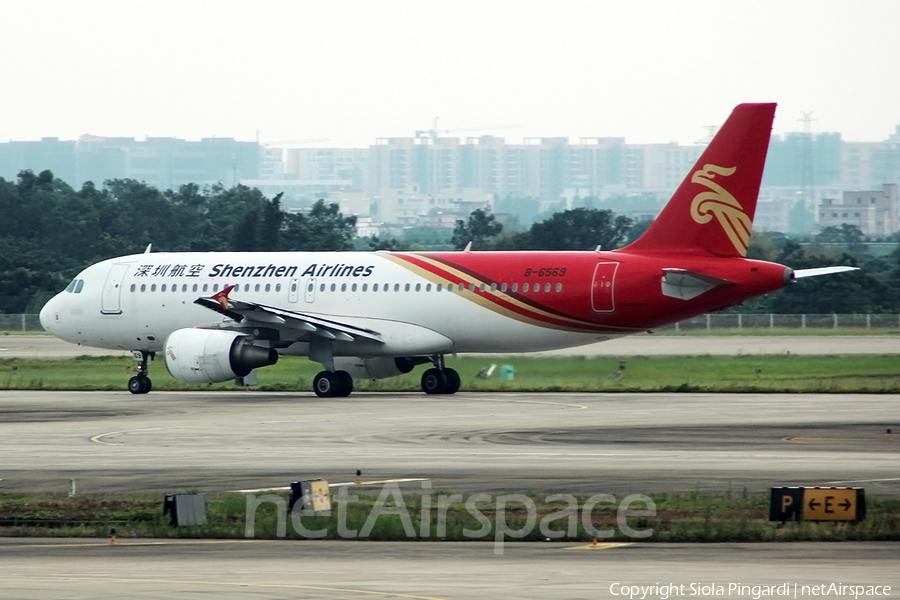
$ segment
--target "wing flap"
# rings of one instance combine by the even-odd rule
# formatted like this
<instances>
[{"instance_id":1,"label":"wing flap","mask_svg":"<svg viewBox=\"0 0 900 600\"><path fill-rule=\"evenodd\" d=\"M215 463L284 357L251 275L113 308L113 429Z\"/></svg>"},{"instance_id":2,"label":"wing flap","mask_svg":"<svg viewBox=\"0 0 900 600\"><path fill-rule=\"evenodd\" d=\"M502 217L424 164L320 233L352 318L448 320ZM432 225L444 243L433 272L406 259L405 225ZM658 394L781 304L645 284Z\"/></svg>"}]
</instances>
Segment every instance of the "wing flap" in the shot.
<instances>
[{"instance_id":1,"label":"wing flap","mask_svg":"<svg viewBox=\"0 0 900 600\"><path fill-rule=\"evenodd\" d=\"M245 324L249 322L275 326L279 328L295 329L330 340L350 342L359 337L383 343L382 337L378 332L328 318L279 308L248 301L228 298L229 288L227 293L221 292L215 296L197 298L194 303L224 315L236 321Z\"/></svg>"}]
</instances>

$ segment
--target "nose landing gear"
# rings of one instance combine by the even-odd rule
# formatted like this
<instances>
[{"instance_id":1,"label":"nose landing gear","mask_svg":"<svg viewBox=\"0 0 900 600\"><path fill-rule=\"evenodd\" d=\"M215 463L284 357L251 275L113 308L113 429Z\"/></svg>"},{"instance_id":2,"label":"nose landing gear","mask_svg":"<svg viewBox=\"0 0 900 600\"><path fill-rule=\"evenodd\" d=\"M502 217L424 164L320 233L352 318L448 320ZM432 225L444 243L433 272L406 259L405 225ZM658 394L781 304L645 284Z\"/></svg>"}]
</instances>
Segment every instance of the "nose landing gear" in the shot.
<instances>
[{"instance_id":1,"label":"nose landing gear","mask_svg":"<svg viewBox=\"0 0 900 600\"><path fill-rule=\"evenodd\" d=\"M133 394L145 394L150 392L152 388L152 383L148 375L148 362L153 359L154 353L147 351L136 350L132 351L133 357L139 362L136 371L136 376L130 378L128 382L128 390Z\"/></svg>"}]
</instances>

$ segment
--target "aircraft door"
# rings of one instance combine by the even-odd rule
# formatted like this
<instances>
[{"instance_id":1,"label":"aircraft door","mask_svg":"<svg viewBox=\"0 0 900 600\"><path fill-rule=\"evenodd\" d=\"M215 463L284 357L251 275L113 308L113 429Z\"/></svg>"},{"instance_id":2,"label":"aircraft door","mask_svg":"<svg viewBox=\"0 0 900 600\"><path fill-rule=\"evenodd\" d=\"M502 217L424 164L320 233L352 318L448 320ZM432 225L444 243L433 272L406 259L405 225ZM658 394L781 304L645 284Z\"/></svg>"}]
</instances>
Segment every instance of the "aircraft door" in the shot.
<instances>
[{"instance_id":1,"label":"aircraft door","mask_svg":"<svg viewBox=\"0 0 900 600\"><path fill-rule=\"evenodd\" d=\"M594 312L601 313L610 313L615 311L614 291L615 287L615 276L618 265L616 262L606 262L602 263L598 263L595 269L591 291L592 308Z\"/></svg>"},{"instance_id":2,"label":"aircraft door","mask_svg":"<svg viewBox=\"0 0 900 600\"><path fill-rule=\"evenodd\" d=\"M121 314L121 293L125 274L129 268L129 264L114 264L110 270L103 288L101 296L101 314Z\"/></svg>"},{"instance_id":3,"label":"aircraft door","mask_svg":"<svg viewBox=\"0 0 900 600\"><path fill-rule=\"evenodd\" d=\"M310 278L306 280L305 289L305 302L310 303L314 302L316 281L315 278Z\"/></svg>"},{"instance_id":4,"label":"aircraft door","mask_svg":"<svg viewBox=\"0 0 900 600\"><path fill-rule=\"evenodd\" d=\"M289 302L294 303L298 302L299 296L299 292L300 280L297 278L293 278L290 282L288 289L288 298Z\"/></svg>"}]
</instances>

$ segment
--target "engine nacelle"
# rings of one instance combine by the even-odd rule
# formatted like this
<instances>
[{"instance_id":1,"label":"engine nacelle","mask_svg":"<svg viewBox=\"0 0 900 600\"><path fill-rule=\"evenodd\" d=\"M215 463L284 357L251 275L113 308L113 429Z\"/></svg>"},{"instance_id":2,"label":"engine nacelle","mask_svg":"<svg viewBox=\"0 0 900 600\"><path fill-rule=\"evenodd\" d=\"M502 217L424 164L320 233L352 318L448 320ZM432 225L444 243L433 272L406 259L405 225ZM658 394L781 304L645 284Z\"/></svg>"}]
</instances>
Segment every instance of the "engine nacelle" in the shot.
<instances>
[{"instance_id":1,"label":"engine nacelle","mask_svg":"<svg viewBox=\"0 0 900 600\"><path fill-rule=\"evenodd\" d=\"M428 359L415 357L411 358L401 357L379 357L369 358L347 357L334 357L335 369L347 371L355 379L380 379L392 377L410 372L414 366L428 361Z\"/></svg>"},{"instance_id":2,"label":"engine nacelle","mask_svg":"<svg viewBox=\"0 0 900 600\"><path fill-rule=\"evenodd\" d=\"M255 346L247 336L230 331L197 329L188 328L174 331L165 341L165 364L170 374L178 380L191 383L215 383L246 376L255 368L276 364L279 355L274 349Z\"/></svg>"}]
</instances>

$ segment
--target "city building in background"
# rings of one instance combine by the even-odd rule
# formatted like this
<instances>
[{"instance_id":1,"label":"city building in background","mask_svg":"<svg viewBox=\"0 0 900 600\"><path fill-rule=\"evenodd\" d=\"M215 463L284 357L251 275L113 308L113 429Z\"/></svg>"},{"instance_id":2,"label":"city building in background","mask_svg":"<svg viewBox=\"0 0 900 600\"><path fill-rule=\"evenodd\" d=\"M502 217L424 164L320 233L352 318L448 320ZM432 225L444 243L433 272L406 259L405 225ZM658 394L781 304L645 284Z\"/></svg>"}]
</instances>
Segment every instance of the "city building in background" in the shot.
<instances>
[{"instance_id":1,"label":"city building in background","mask_svg":"<svg viewBox=\"0 0 900 600\"><path fill-rule=\"evenodd\" d=\"M319 199L338 203L343 213L358 215L362 232L401 231L405 227L452 228L456 220L481 207L526 224L545 212L580 206L608 207L634 218L654 216L704 150L705 144L630 144L620 137L582 138L574 142L562 137L527 138L513 143L495 135L449 137L434 128L406 137L379 138L367 148L320 147L327 139L264 144L217 137L191 141L174 138L111 138L86 135L72 142L55 138L0 143L0 177L13 180L24 168L37 172L47 169L77 189L88 180L99 186L107 179L131 178L162 189L175 189L186 183L230 186L241 184L259 188L268 197L283 192L282 204L287 210L306 211ZM900 182L900 126L884 142L845 142L837 132L811 134L808 123L805 131L772 137L754 225L755 229L805 234L822 227L845 223L857 225L869 236L886 236L898 232L896 184Z\"/></svg>"},{"instance_id":2,"label":"city building in background","mask_svg":"<svg viewBox=\"0 0 900 600\"><path fill-rule=\"evenodd\" d=\"M841 199L825 199L819 209L819 224L821 228L832 226L839 227L845 224L857 226L864 236L884 237L900 230L900 222L898 222L898 184L884 184L881 190L855 191L844 191Z\"/></svg>"}]
</instances>

